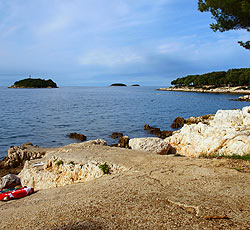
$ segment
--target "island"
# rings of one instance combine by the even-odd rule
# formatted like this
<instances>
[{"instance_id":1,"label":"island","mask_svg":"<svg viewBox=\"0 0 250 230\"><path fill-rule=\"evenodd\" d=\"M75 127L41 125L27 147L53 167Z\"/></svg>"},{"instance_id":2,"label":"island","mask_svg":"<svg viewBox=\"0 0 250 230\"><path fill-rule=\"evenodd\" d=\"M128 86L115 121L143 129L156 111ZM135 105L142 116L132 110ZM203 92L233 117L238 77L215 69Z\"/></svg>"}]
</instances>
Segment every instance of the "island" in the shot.
<instances>
[{"instance_id":1,"label":"island","mask_svg":"<svg viewBox=\"0 0 250 230\"><path fill-rule=\"evenodd\" d=\"M172 87L158 89L158 90L175 91L197 92L214 93L220 93L243 94L250 94L250 68L243 68L239 69L231 69L227 71L220 71L207 73L199 75L189 75L185 77L179 78L171 82Z\"/></svg>"},{"instance_id":2,"label":"island","mask_svg":"<svg viewBox=\"0 0 250 230\"><path fill-rule=\"evenodd\" d=\"M50 79L47 80L38 78L39 79L26 78L28 79L25 79L17 81L11 86L8 88L58 88L57 84L53 81Z\"/></svg>"},{"instance_id":3,"label":"island","mask_svg":"<svg viewBox=\"0 0 250 230\"><path fill-rule=\"evenodd\" d=\"M137 84L134 84L130 86L136 87L139 87L141 85Z\"/></svg>"},{"instance_id":4,"label":"island","mask_svg":"<svg viewBox=\"0 0 250 230\"><path fill-rule=\"evenodd\" d=\"M114 83L109 86L128 86L126 84L120 83Z\"/></svg>"}]
</instances>

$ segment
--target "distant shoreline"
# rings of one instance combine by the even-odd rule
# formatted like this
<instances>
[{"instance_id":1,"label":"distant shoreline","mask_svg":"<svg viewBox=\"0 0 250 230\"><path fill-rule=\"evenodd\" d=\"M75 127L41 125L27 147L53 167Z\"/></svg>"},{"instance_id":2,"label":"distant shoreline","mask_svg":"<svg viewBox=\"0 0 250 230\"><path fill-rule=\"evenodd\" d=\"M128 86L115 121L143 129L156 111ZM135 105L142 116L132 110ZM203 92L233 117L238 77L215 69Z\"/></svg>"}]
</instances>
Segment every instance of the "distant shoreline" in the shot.
<instances>
[{"instance_id":1,"label":"distant shoreline","mask_svg":"<svg viewBox=\"0 0 250 230\"><path fill-rule=\"evenodd\" d=\"M162 88L156 89L159 91L172 91L189 92L207 93L228 94L246 94L244 95L250 94L250 90L238 89L242 87L237 86L239 87L220 87L212 89L197 88L193 87L178 87L180 88L174 87Z\"/></svg>"}]
</instances>

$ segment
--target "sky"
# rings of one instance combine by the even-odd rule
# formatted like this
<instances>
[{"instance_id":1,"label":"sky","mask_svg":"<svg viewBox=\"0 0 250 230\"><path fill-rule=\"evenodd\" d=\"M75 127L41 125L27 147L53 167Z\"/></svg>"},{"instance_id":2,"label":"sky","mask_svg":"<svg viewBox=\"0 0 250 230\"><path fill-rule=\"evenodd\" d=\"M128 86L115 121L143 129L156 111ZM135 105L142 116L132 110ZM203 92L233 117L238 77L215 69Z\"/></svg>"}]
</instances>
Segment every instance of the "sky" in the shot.
<instances>
[{"instance_id":1,"label":"sky","mask_svg":"<svg viewBox=\"0 0 250 230\"><path fill-rule=\"evenodd\" d=\"M250 67L250 52L236 44L240 40L245 41L249 40L249 32L241 30L222 33L213 31L208 27L212 21L210 13L202 13L197 10L197 0L62 0L0 0L0 86L7 86L30 75L34 78L53 79L59 86L104 86L119 82L127 84L138 84L146 86L169 86L171 81L179 77L183 77L189 74L200 74L208 72Z\"/></svg>"}]
</instances>

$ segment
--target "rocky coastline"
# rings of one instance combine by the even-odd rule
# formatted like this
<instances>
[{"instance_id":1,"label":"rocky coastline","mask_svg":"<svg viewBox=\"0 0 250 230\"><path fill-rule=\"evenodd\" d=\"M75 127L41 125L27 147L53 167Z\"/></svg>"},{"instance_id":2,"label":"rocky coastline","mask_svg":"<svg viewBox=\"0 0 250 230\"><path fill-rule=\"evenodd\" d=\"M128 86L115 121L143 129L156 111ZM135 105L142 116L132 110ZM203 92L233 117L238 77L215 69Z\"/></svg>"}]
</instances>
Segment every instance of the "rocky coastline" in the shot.
<instances>
[{"instance_id":1,"label":"rocky coastline","mask_svg":"<svg viewBox=\"0 0 250 230\"><path fill-rule=\"evenodd\" d=\"M160 88L156 90L161 91L170 91L189 92L206 93L211 93L234 94L241 94L250 95L250 90L248 89L242 89L245 88L241 86L233 87L219 87L215 88L207 87L200 88L194 87L186 87L182 86L184 87L176 87Z\"/></svg>"},{"instance_id":2,"label":"rocky coastline","mask_svg":"<svg viewBox=\"0 0 250 230\"><path fill-rule=\"evenodd\" d=\"M114 133L114 138L120 138L117 147L108 147L106 141L101 139L88 141L55 148L43 148L27 143L22 146L11 147L6 158L1 163L1 170L21 169L16 171L21 179L22 185L34 187L38 192L23 199L7 203L0 203L0 219L3 227L7 229L125 229L143 229L147 227L154 229L170 229L191 228L195 225L199 229L207 228L212 229L245 229L249 228L250 202L250 161L218 158L224 156L250 156L250 106L237 110L220 110L214 115L183 119L175 119L175 123L181 123L182 128L163 138L156 137L138 138L130 139L120 133ZM162 131L147 125L146 129L157 133ZM122 139L125 144L121 145Z\"/></svg>"}]
</instances>

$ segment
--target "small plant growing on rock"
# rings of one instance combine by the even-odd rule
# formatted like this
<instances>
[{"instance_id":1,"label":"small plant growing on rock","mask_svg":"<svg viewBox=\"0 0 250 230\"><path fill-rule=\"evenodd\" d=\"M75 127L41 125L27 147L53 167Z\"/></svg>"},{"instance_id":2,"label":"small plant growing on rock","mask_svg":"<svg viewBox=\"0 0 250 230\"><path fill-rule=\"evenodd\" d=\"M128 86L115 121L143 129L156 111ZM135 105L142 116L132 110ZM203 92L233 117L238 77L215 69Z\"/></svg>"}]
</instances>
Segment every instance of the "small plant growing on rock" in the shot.
<instances>
[{"instance_id":1,"label":"small plant growing on rock","mask_svg":"<svg viewBox=\"0 0 250 230\"><path fill-rule=\"evenodd\" d=\"M103 173L104 174L110 174L110 169L109 165L105 162L104 164L98 166Z\"/></svg>"},{"instance_id":2,"label":"small plant growing on rock","mask_svg":"<svg viewBox=\"0 0 250 230\"><path fill-rule=\"evenodd\" d=\"M55 164L58 168L61 164L62 166L64 162L61 160L58 160Z\"/></svg>"}]
</instances>

